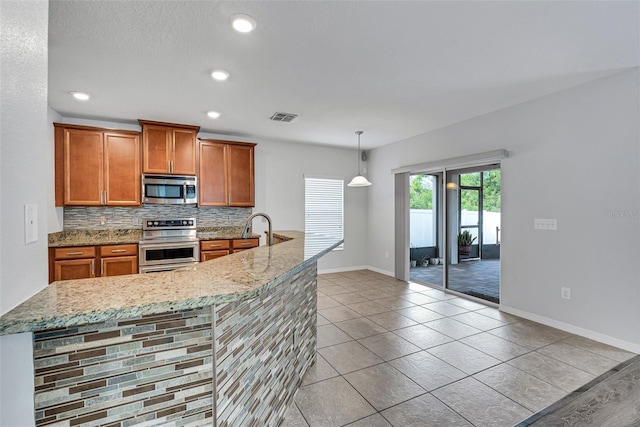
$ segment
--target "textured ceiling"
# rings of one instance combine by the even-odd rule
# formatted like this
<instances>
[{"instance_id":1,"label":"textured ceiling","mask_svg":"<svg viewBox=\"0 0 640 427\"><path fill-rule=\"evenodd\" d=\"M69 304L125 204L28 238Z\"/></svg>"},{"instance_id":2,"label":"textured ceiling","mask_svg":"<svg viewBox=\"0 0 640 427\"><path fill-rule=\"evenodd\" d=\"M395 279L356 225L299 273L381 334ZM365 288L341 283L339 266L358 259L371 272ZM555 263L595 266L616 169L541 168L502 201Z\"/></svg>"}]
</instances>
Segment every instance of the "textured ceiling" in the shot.
<instances>
[{"instance_id":1,"label":"textured ceiling","mask_svg":"<svg viewBox=\"0 0 640 427\"><path fill-rule=\"evenodd\" d=\"M221 2L209 1L50 1L49 48L49 106L66 116L122 121L144 119L200 125L204 131L253 139L266 139L355 147L355 130L364 130L362 148L380 146L551 93L640 64L640 2L572 2L292 1ZM228 19L235 13L245 13L257 20L258 28L248 35L232 31ZM291 123L272 122L268 119L275 111L300 115ZM226 69L232 76L225 83L212 80L209 72L216 68ZM68 95L71 90L91 93L90 102L78 102ZM222 113L215 121L205 115L210 109Z\"/></svg>"}]
</instances>

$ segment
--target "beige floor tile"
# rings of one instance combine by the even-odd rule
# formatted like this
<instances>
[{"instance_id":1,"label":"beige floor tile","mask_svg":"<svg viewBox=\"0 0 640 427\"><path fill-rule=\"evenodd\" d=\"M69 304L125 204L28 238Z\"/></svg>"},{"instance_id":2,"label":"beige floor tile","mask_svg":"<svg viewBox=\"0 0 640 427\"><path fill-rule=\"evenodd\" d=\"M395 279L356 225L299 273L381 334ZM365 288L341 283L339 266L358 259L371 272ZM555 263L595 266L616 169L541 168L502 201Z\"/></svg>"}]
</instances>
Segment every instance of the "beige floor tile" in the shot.
<instances>
[{"instance_id":1,"label":"beige floor tile","mask_svg":"<svg viewBox=\"0 0 640 427\"><path fill-rule=\"evenodd\" d=\"M381 299L386 298L394 297L393 293L388 292L383 288L381 289L369 289L362 291L358 291L357 293L366 298L369 300Z\"/></svg>"},{"instance_id":2,"label":"beige floor tile","mask_svg":"<svg viewBox=\"0 0 640 427\"><path fill-rule=\"evenodd\" d=\"M357 340L363 345L379 357L386 361L394 359L413 353L421 351L420 348L410 343L402 338L391 332L385 333Z\"/></svg>"},{"instance_id":3,"label":"beige floor tile","mask_svg":"<svg viewBox=\"0 0 640 427\"><path fill-rule=\"evenodd\" d=\"M562 331L527 321L521 321L516 323L512 323L498 328L493 329L487 332L526 347L533 349L537 349L561 340L568 337L568 334Z\"/></svg>"},{"instance_id":4,"label":"beige floor tile","mask_svg":"<svg viewBox=\"0 0 640 427\"><path fill-rule=\"evenodd\" d=\"M443 318L443 315L430 310L421 306L416 306L398 310L395 311L400 314L413 320L420 323L427 322Z\"/></svg>"},{"instance_id":5,"label":"beige floor tile","mask_svg":"<svg viewBox=\"0 0 640 427\"><path fill-rule=\"evenodd\" d=\"M354 292L349 292L351 293L340 294L332 296L333 299L338 302L345 305L368 301L368 299Z\"/></svg>"},{"instance_id":6,"label":"beige floor tile","mask_svg":"<svg viewBox=\"0 0 640 427\"><path fill-rule=\"evenodd\" d=\"M333 324L326 325L317 327L317 348L321 348L346 342L354 340L353 338L337 327Z\"/></svg>"},{"instance_id":7,"label":"beige floor tile","mask_svg":"<svg viewBox=\"0 0 640 427\"><path fill-rule=\"evenodd\" d=\"M396 330L392 332L422 349L426 349L453 341L453 339L441 333L422 325L418 325L410 327Z\"/></svg>"},{"instance_id":8,"label":"beige floor tile","mask_svg":"<svg viewBox=\"0 0 640 427\"><path fill-rule=\"evenodd\" d=\"M464 308L468 310L477 310L487 308L487 305L481 303L458 297L458 298L451 299L447 300L448 303Z\"/></svg>"},{"instance_id":9,"label":"beige floor tile","mask_svg":"<svg viewBox=\"0 0 640 427\"><path fill-rule=\"evenodd\" d=\"M532 412L504 396L491 388L472 378L467 378L431 392L434 396L475 425L485 427L500 427L511 426L529 416Z\"/></svg>"},{"instance_id":10,"label":"beige floor tile","mask_svg":"<svg viewBox=\"0 0 640 427\"><path fill-rule=\"evenodd\" d=\"M402 295L399 297L403 299L418 305L437 302L439 301L436 299L420 293L414 293L416 292L408 294Z\"/></svg>"},{"instance_id":11,"label":"beige floor tile","mask_svg":"<svg viewBox=\"0 0 640 427\"><path fill-rule=\"evenodd\" d=\"M540 353L597 376L609 370L619 364L618 361L604 357L592 352L571 345L563 341L549 345L538 350Z\"/></svg>"},{"instance_id":12,"label":"beige floor tile","mask_svg":"<svg viewBox=\"0 0 640 427\"><path fill-rule=\"evenodd\" d=\"M445 301L438 301L440 302L429 303L422 306L439 314L446 316L451 316L460 314L468 312L469 310L463 308L449 303Z\"/></svg>"},{"instance_id":13,"label":"beige floor tile","mask_svg":"<svg viewBox=\"0 0 640 427\"><path fill-rule=\"evenodd\" d=\"M343 374L378 364L384 361L355 340L350 342L320 349L318 351L331 365L335 369L341 374Z\"/></svg>"},{"instance_id":14,"label":"beige floor tile","mask_svg":"<svg viewBox=\"0 0 640 427\"><path fill-rule=\"evenodd\" d=\"M469 336L481 333L482 331L466 324L450 318L443 318L423 324L426 326L453 338L457 340Z\"/></svg>"},{"instance_id":15,"label":"beige floor tile","mask_svg":"<svg viewBox=\"0 0 640 427\"><path fill-rule=\"evenodd\" d=\"M310 427L339 427L349 423L374 414L375 410L343 377L337 377L299 388L294 401Z\"/></svg>"},{"instance_id":16,"label":"beige floor tile","mask_svg":"<svg viewBox=\"0 0 640 427\"><path fill-rule=\"evenodd\" d=\"M316 354L316 360L314 364L310 366L305 375L302 382L302 386L308 385L314 383L338 376L339 374L320 354Z\"/></svg>"},{"instance_id":17,"label":"beige floor tile","mask_svg":"<svg viewBox=\"0 0 640 427\"><path fill-rule=\"evenodd\" d=\"M425 285L420 284L413 282L409 282L407 285L408 289L409 289L416 292L421 292L426 290L431 289L431 288Z\"/></svg>"},{"instance_id":18,"label":"beige floor tile","mask_svg":"<svg viewBox=\"0 0 640 427\"><path fill-rule=\"evenodd\" d=\"M341 286L337 285L333 286L327 287L322 287L322 292L326 295L330 296L333 295L346 293L350 292L349 290Z\"/></svg>"},{"instance_id":19,"label":"beige floor tile","mask_svg":"<svg viewBox=\"0 0 640 427\"><path fill-rule=\"evenodd\" d=\"M387 330L378 324L363 317L342 322L335 323L335 325L354 339L359 339L388 332Z\"/></svg>"},{"instance_id":20,"label":"beige floor tile","mask_svg":"<svg viewBox=\"0 0 640 427\"><path fill-rule=\"evenodd\" d=\"M424 427L428 426L447 427L464 427L472 425L459 415L430 394L425 394L383 411L382 415L390 422L393 427Z\"/></svg>"},{"instance_id":21,"label":"beige floor tile","mask_svg":"<svg viewBox=\"0 0 640 427\"><path fill-rule=\"evenodd\" d=\"M417 396L426 393L423 389L389 364L381 364L347 374L345 378L376 410L380 411Z\"/></svg>"},{"instance_id":22,"label":"beige floor tile","mask_svg":"<svg viewBox=\"0 0 640 427\"><path fill-rule=\"evenodd\" d=\"M449 294L439 289L429 288L425 290L420 292L421 293L425 295L429 296L438 300L444 301L459 298L454 295L450 294Z\"/></svg>"},{"instance_id":23,"label":"beige floor tile","mask_svg":"<svg viewBox=\"0 0 640 427\"><path fill-rule=\"evenodd\" d=\"M336 300L328 296L318 296L317 301L317 308L320 310L329 308L342 306L342 304Z\"/></svg>"},{"instance_id":24,"label":"beige floor tile","mask_svg":"<svg viewBox=\"0 0 640 427\"><path fill-rule=\"evenodd\" d=\"M605 344L594 341L577 335L574 335L562 341L573 346L584 349L619 362L623 362L635 356L635 354L625 350Z\"/></svg>"},{"instance_id":25,"label":"beige floor tile","mask_svg":"<svg viewBox=\"0 0 640 427\"><path fill-rule=\"evenodd\" d=\"M502 361L507 361L525 354L531 352L532 350L488 333L484 332L483 333L467 337L460 340L461 342L481 351Z\"/></svg>"},{"instance_id":26,"label":"beige floor tile","mask_svg":"<svg viewBox=\"0 0 640 427\"><path fill-rule=\"evenodd\" d=\"M428 349L427 351L431 354L450 364L464 372L470 375L501 363L499 360L477 350L460 342L456 341Z\"/></svg>"},{"instance_id":27,"label":"beige floor tile","mask_svg":"<svg viewBox=\"0 0 640 427\"><path fill-rule=\"evenodd\" d=\"M376 303L382 306L392 310L396 310L415 306L417 305L409 301L404 300L398 297L391 297L388 298L373 300Z\"/></svg>"},{"instance_id":28,"label":"beige floor tile","mask_svg":"<svg viewBox=\"0 0 640 427\"><path fill-rule=\"evenodd\" d=\"M476 328L484 331L501 327L505 325L505 323L495 319L479 314L475 312L470 312L450 317L456 320L467 324Z\"/></svg>"},{"instance_id":29,"label":"beige floor tile","mask_svg":"<svg viewBox=\"0 0 640 427\"><path fill-rule=\"evenodd\" d=\"M388 362L393 366L410 378L424 389L430 391L437 389L466 377L467 374L425 351L413 354Z\"/></svg>"},{"instance_id":30,"label":"beige floor tile","mask_svg":"<svg viewBox=\"0 0 640 427\"><path fill-rule=\"evenodd\" d=\"M530 410L536 412L546 407L564 397L568 393L560 389L527 373L507 364L501 364L474 375L475 378L497 391L513 400L517 403Z\"/></svg>"},{"instance_id":31,"label":"beige floor tile","mask_svg":"<svg viewBox=\"0 0 640 427\"><path fill-rule=\"evenodd\" d=\"M377 323L388 330L392 330L399 329L411 326L417 325L418 323L398 313L394 312L385 312L387 313L376 314L378 315L368 316L367 318Z\"/></svg>"},{"instance_id":32,"label":"beige floor tile","mask_svg":"<svg viewBox=\"0 0 640 427\"><path fill-rule=\"evenodd\" d=\"M280 425L280 427L309 427L304 418L301 413L293 402L286 413L283 421Z\"/></svg>"},{"instance_id":33,"label":"beige floor tile","mask_svg":"<svg viewBox=\"0 0 640 427\"><path fill-rule=\"evenodd\" d=\"M595 376L537 352L532 352L507 362L509 364L567 392L571 392L595 378Z\"/></svg>"},{"instance_id":34,"label":"beige floor tile","mask_svg":"<svg viewBox=\"0 0 640 427\"><path fill-rule=\"evenodd\" d=\"M331 323L330 321L321 315L319 314L317 314L317 326L321 326L326 325Z\"/></svg>"},{"instance_id":35,"label":"beige floor tile","mask_svg":"<svg viewBox=\"0 0 640 427\"><path fill-rule=\"evenodd\" d=\"M476 310L475 313L481 314L503 322L509 324L507 323L511 323L518 322L524 319L518 317L501 311L496 308L491 307L487 307L487 308Z\"/></svg>"},{"instance_id":36,"label":"beige floor tile","mask_svg":"<svg viewBox=\"0 0 640 427\"><path fill-rule=\"evenodd\" d=\"M376 414L371 416L364 418L363 419L347 425L346 427L392 427L380 414Z\"/></svg>"},{"instance_id":37,"label":"beige floor tile","mask_svg":"<svg viewBox=\"0 0 640 427\"><path fill-rule=\"evenodd\" d=\"M338 322L353 319L363 316L345 306L340 306L331 308L318 310L318 313L324 317L331 322Z\"/></svg>"},{"instance_id":38,"label":"beige floor tile","mask_svg":"<svg viewBox=\"0 0 640 427\"><path fill-rule=\"evenodd\" d=\"M349 304L348 307L354 311L359 313L362 315L366 316L378 314L390 311L390 309L386 307L380 305L372 301L362 302L353 304Z\"/></svg>"}]
</instances>

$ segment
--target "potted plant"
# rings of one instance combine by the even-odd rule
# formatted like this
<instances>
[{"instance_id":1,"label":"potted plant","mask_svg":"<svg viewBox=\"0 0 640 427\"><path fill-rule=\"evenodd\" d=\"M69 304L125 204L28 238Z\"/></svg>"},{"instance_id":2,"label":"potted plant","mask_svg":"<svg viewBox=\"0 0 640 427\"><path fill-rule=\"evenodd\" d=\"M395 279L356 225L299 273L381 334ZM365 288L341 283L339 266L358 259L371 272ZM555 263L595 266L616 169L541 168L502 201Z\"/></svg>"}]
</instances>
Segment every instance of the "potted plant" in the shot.
<instances>
[{"instance_id":1,"label":"potted plant","mask_svg":"<svg viewBox=\"0 0 640 427\"><path fill-rule=\"evenodd\" d=\"M425 255L417 260L417 265L422 266L427 266L429 263L429 257Z\"/></svg>"},{"instance_id":2,"label":"potted plant","mask_svg":"<svg viewBox=\"0 0 640 427\"><path fill-rule=\"evenodd\" d=\"M459 254L464 255L469 255L471 252L471 246L477 237L472 236L472 234L467 230L460 232L457 237L458 241L458 246Z\"/></svg>"}]
</instances>

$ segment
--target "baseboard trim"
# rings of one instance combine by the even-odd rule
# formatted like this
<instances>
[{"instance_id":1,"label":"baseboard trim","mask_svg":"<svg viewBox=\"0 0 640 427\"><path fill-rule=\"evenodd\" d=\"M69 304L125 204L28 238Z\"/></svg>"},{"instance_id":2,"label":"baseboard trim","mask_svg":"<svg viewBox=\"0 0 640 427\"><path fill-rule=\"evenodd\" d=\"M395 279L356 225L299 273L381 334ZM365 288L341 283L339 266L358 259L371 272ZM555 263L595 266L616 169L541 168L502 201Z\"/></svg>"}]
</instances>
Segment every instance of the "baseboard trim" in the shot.
<instances>
[{"instance_id":1,"label":"baseboard trim","mask_svg":"<svg viewBox=\"0 0 640 427\"><path fill-rule=\"evenodd\" d=\"M323 274L336 273L352 271L363 270L367 270L369 266L352 266L348 267L332 268L318 270L318 274Z\"/></svg>"},{"instance_id":2,"label":"baseboard trim","mask_svg":"<svg viewBox=\"0 0 640 427\"><path fill-rule=\"evenodd\" d=\"M545 325L593 340L629 351L640 355L640 344L633 343L573 325L550 318L542 316L504 305L500 305L499 309L507 313L511 314Z\"/></svg>"},{"instance_id":3,"label":"baseboard trim","mask_svg":"<svg viewBox=\"0 0 640 427\"><path fill-rule=\"evenodd\" d=\"M395 277L395 276L394 272L389 271L375 267L371 266L367 266L366 269L391 277Z\"/></svg>"}]
</instances>

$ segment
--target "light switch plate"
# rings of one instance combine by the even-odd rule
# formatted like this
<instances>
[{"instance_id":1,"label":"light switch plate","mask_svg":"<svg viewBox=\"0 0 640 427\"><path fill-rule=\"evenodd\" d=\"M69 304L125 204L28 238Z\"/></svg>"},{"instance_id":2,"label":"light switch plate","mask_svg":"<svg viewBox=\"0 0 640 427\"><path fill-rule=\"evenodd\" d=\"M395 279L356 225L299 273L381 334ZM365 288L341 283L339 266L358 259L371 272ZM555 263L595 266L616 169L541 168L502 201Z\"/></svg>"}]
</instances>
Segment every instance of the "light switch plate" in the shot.
<instances>
[{"instance_id":1,"label":"light switch plate","mask_svg":"<svg viewBox=\"0 0 640 427\"><path fill-rule=\"evenodd\" d=\"M535 220L534 218L534 229L541 230L557 230L557 219L540 219L536 218Z\"/></svg>"},{"instance_id":2,"label":"light switch plate","mask_svg":"<svg viewBox=\"0 0 640 427\"><path fill-rule=\"evenodd\" d=\"M37 205L33 204L27 204L24 211L25 213L25 244L35 243L38 239L38 223L37 219L38 215L37 210Z\"/></svg>"}]
</instances>

